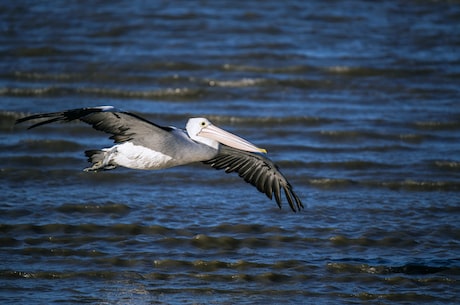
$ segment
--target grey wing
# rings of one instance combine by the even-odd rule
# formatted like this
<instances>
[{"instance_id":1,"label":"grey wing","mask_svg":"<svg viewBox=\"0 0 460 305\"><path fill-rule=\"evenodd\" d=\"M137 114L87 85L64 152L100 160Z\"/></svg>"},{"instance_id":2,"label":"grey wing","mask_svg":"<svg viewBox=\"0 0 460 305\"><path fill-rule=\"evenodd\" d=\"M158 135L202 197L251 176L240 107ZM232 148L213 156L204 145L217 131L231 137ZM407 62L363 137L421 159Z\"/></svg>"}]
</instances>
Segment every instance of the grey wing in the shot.
<instances>
[{"instance_id":1,"label":"grey wing","mask_svg":"<svg viewBox=\"0 0 460 305\"><path fill-rule=\"evenodd\" d=\"M60 121L65 122L69 122L77 119L89 124L97 130L103 131L107 133L112 134L111 138L117 143L123 142L135 139L140 142L146 137L151 137L158 133L164 136L168 135L172 128L159 126L140 117L131 113L121 111L117 111L113 106L101 106L99 107L92 107L75 109L59 112L38 114L18 119L15 123L20 123L31 120L41 120L41 121L27 128L29 129L34 128L42 125Z\"/></svg>"},{"instance_id":2,"label":"grey wing","mask_svg":"<svg viewBox=\"0 0 460 305\"><path fill-rule=\"evenodd\" d=\"M291 208L294 212L299 211L304 208L300 199L295 193L291 185L280 171L276 164L264 156L243 151L222 145L217 156L203 163L211 165L214 169L225 169L225 173L236 172L247 182L256 187L259 191L266 194L268 198L272 199L274 193L278 205L281 209L281 189L283 189L288 202Z\"/></svg>"}]
</instances>

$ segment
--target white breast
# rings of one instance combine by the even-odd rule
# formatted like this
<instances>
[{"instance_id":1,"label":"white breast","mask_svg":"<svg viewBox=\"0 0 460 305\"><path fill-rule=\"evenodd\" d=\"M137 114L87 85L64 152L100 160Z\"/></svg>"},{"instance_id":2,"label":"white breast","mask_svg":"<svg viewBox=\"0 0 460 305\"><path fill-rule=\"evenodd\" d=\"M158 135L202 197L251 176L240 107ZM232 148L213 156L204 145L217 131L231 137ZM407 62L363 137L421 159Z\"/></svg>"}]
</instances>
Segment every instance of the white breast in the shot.
<instances>
[{"instance_id":1,"label":"white breast","mask_svg":"<svg viewBox=\"0 0 460 305\"><path fill-rule=\"evenodd\" d=\"M130 142L127 142L114 146L108 150L110 160L120 166L135 169L144 169L149 170L156 169L160 169L169 167L168 163L172 158L172 157L157 151L139 145L135 145Z\"/></svg>"}]
</instances>

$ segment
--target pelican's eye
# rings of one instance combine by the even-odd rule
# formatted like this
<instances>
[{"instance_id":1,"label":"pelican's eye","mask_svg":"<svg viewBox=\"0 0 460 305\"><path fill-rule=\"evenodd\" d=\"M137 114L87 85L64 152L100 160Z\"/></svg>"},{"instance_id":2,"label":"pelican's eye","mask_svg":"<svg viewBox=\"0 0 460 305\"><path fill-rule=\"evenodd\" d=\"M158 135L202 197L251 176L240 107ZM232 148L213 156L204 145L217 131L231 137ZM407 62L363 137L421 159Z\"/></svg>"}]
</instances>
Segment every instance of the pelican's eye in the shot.
<instances>
[{"instance_id":1,"label":"pelican's eye","mask_svg":"<svg viewBox=\"0 0 460 305\"><path fill-rule=\"evenodd\" d=\"M204 121L202 121L201 124L202 127L205 127L206 126L206 122Z\"/></svg>"}]
</instances>

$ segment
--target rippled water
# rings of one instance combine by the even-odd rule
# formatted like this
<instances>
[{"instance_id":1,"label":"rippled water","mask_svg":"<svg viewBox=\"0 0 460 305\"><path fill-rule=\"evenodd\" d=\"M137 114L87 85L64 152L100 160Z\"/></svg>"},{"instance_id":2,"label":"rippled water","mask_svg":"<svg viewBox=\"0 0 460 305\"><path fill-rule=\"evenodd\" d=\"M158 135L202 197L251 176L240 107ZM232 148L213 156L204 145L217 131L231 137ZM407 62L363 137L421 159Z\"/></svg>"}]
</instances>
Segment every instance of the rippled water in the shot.
<instances>
[{"instance_id":1,"label":"rippled water","mask_svg":"<svg viewBox=\"0 0 460 305\"><path fill-rule=\"evenodd\" d=\"M460 296L460 26L460 5L454 1L308 1L252 1L110 2L106 3L17 1L0 5L0 237L0 302L23 304L84 303L103 304L377 304L455 304ZM183 126L189 116L206 116L217 125L246 138L269 151L269 157L278 163L307 208L296 215L285 204L280 211L275 203L239 178L199 164L154 172L119 169L91 174L81 171L88 165L82 151L112 145L107 136L81 123L57 124L26 131L27 125L14 125L15 120L28 114L107 104L137 113L161 125Z\"/></svg>"}]
</instances>

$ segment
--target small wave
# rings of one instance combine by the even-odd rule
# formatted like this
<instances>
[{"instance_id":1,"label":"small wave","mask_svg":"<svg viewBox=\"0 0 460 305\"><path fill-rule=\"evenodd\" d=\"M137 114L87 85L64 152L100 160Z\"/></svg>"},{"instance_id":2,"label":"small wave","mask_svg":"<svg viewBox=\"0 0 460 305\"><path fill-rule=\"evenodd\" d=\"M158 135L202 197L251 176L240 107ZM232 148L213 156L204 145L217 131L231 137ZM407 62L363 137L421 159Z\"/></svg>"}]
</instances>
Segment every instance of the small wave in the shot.
<instances>
[{"instance_id":1,"label":"small wave","mask_svg":"<svg viewBox=\"0 0 460 305\"><path fill-rule=\"evenodd\" d=\"M415 123L415 127L419 129L428 130L455 130L460 129L460 121L448 121L444 122L436 121L420 121Z\"/></svg>"},{"instance_id":2,"label":"small wave","mask_svg":"<svg viewBox=\"0 0 460 305\"><path fill-rule=\"evenodd\" d=\"M102 279L113 279L119 277L119 272L109 271L83 271L79 272L65 271L60 272L56 271L39 271L33 272L10 270L7 270L0 272L0 277L4 278L13 279L49 279L53 280L60 279L85 278Z\"/></svg>"},{"instance_id":3,"label":"small wave","mask_svg":"<svg viewBox=\"0 0 460 305\"><path fill-rule=\"evenodd\" d=\"M139 70L158 71L163 70L171 72L172 71L191 71L204 70L206 71L211 70L215 70L217 67L212 64L203 64L195 62L181 61L156 61L149 63L143 63L135 68L141 69Z\"/></svg>"},{"instance_id":4,"label":"small wave","mask_svg":"<svg viewBox=\"0 0 460 305\"><path fill-rule=\"evenodd\" d=\"M360 141L363 139L379 140L396 141L400 141L412 144L416 144L420 143L425 139L425 135L421 134L412 134L408 133L404 134L400 134L382 133L375 131L374 132L362 130L322 130L318 132L319 136L323 140L327 140L337 142L348 142L352 140L356 141Z\"/></svg>"},{"instance_id":5,"label":"small wave","mask_svg":"<svg viewBox=\"0 0 460 305\"><path fill-rule=\"evenodd\" d=\"M403 75L411 76L409 75L420 75L420 73L432 73L432 71L428 69L424 70L420 70L391 68L368 67L350 66L330 66L323 69L325 71L332 74L337 74L355 77L363 77L384 76L390 78L396 77L400 77Z\"/></svg>"},{"instance_id":6,"label":"small wave","mask_svg":"<svg viewBox=\"0 0 460 305\"><path fill-rule=\"evenodd\" d=\"M30 96L59 96L71 94L75 94L75 89L70 88L60 87L50 86L52 87L29 88L10 88L8 87L0 88L0 95L8 96L12 96L16 97L21 96L25 97Z\"/></svg>"},{"instance_id":7,"label":"small wave","mask_svg":"<svg viewBox=\"0 0 460 305\"><path fill-rule=\"evenodd\" d=\"M340 188L349 187L353 186L358 185L358 182L350 179L343 179L323 178L318 178L316 179L309 179L309 184L313 185L314 186L327 189L332 188Z\"/></svg>"},{"instance_id":8,"label":"small wave","mask_svg":"<svg viewBox=\"0 0 460 305\"><path fill-rule=\"evenodd\" d=\"M460 190L460 182L456 181L427 181L411 180L395 181L363 180L359 180L335 178L315 178L306 180L308 184L315 187L327 189L357 187L367 187L372 188L381 187L394 190L421 191L456 191Z\"/></svg>"},{"instance_id":9,"label":"small wave","mask_svg":"<svg viewBox=\"0 0 460 305\"><path fill-rule=\"evenodd\" d=\"M386 267L384 270L389 273L398 273L423 275L432 274L448 271L450 268L446 266L447 267L439 266L434 266L419 264L406 264L406 265L394 267ZM459 268L455 268L453 269L457 269Z\"/></svg>"},{"instance_id":10,"label":"small wave","mask_svg":"<svg viewBox=\"0 0 460 305\"><path fill-rule=\"evenodd\" d=\"M181 88L171 88L148 91L141 91L123 90L100 88L80 88L76 91L79 93L89 94L94 95L107 97L128 98L156 99L161 98L191 98L200 96L203 92L203 89Z\"/></svg>"},{"instance_id":11,"label":"small wave","mask_svg":"<svg viewBox=\"0 0 460 305\"><path fill-rule=\"evenodd\" d=\"M66 52L59 48L57 48L53 46L42 46L40 47L22 47L10 50L8 52L10 56L13 55L17 57L34 57L45 56L45 57L65 54Z\"/></svg>"},{"instance_id":12,"label":"small wave","mask_svg":"<svg viewBox=\"0 0 460 305\"><path fill-rule=\"evenodd\" d=\"M456 272L460 271L458 267L440 266L434 266L419 264L408 264L400 266L391 266L379 265L375 266L366 264L357 264L337 262L333 262L327 264L328 269L332 272L360 273L377 274L384 274L382 275L400 273L411 275L421 275L434 274L442 272Z\"/></svg>"},{"instance_id":13,"label":"small wave","mask_svg":"<svg viewBox=\"0 0 460 305\"><path fill-rule=\"evenodd\" d=\"M256 224L236 224L222 223L212 228L212 232L218 232L228 234L243 234L241 233L253 234L276 233L280 234L284 232L284 230L277 226L270 227L262 225Z\"/></svg>"},{"instance_id":14,"label":"small wave","mask_svg":"<svg viewBox=\"0 0 460 305\"><path fill-rule=\"evenodd\" d=\"M34 72L16 71L13 73L13 77L17 79L32 80L38 80L42 81L45 80L50 81L48 80L55 81L72 81L85 79L85 75L76 73L72 74L66 73L56 74L46 73Z\"/></svg>"},{"instance_id":15,"label":"small wave","mask_svg":"<svg viewBox=\"0 0 460 305\"><path fill-rule=\"evenodd\" d=\"M222 66L222 69L227 71L250 72L262 73L275 74L282 74L289 73L300 74L315 71L319 69L312 66L301 65L287 66L273 67L255 66L243 65L231 64L227 63Z\"/></svg>"},{"instance_id":16,"label":"small wave","mask_svg":"<svg viewBox=\"0 0 460 305\"><path fill-rule=\"evenodd\" d=\"M269 127L278 126L293 126L297 125L308 126L314 126L318 125L327 124L331 122L331 120L327 118L310 116L289 116L277 117L269 116L271 117L243 116L238 116L216 115L211 115L207 117L214 122L220 124L244 126L271 126Z\"/></svg>"},{"instance_id":17,"label":"small wave","mask_svg":"<svg viewBox=\"0 0 460 305\"><path fill-rule=\"evenodd\" d=\"M171 88L148 91L140 91L126 90L102 88L82 88L62 87L50 86L52 87L30 88L0 88L0 95L11 96L57 96L79 94L85 94L105 97L124 98L158 99L159 98L191 98L200 96L203 92L203 89L181 88Z\"/></svg>"},{"instance_id":18,"label":"small wave","mask_svg":"<svg viewBox=\"0 0 460 305\"><path fill-rule=\"evenodd\" d=\"M234 80L229 80L225 81L217 80L212 80L208 81L209 86L228 87L245 87L252 86L261 85L266 83L266 80L262 79L242 78L244 79Z\"/></svg>"},{"instance_id":19,"label":"small wave","mask_svg":"<svg viewBox=\"0 0 460 305\"><path fill-rule=\"evenodd\" d=\"M381 185L387 187L391 189L402 189L412 191L456 191L460 190L460 182L456 181L429 181L407 180L402 181L381 182Z\"/></svg>"},{"instance_id":20,"label":"small wave","mask_svg":"<svg viewBox=\"0 0 460 305\"><path fill-rule=\"evenodd\" d=\"M30 81L42 81L40 82L49 81L55 83L62 83L71 84L80 83L88 84L88 82L92 83L101 82L111 82L125 85L128 84L147 84L151 85L154 82L153 77L145 75L134 75L123 73L127 71L122 69L116 70L96 72L88 74L76 72L68 73L51 73L41 72L15 71L10 74L4 75L7 77L14 78L15 80ZM168 84L171 84L171 78L169 80ZM159 81L162 81L160 77Z\"/></svg>"},{"instance_id":21,"label":"small wave","mask_svg":"<svg viewBox=\"0 0 460 305\"><path fill-rule=\"evenodd\" d=\"M390 235L386 237L380 239L376 239L364 237L358 238L350 238L340 235L336 235L338 236L333 236L329 238L331 243L336 246L358 246L356 245L367 247L388 247L388 246L405 248L408 247L413 247L418 244L415 240Z\"/></svg>"},{"instance_id":22,"label":"small wave","mask_svg":"<svg viewBox=\"0 0 460 305\"><path fill-rule=\"evenodd\" d=\"M382 169L395 168L396 166L392 164L373 162L369 161L357 160L348 160L350 161L337 162L339 161L333 162L335 161L327 162L300 162L298 161L292 162L296 164L291 164L291 166L295 165L295 167L321 168L327 168L353 170L357 170L366 169L364 170L373 169Z\"/></svg>"},{"instance_id":23,"label":"small wave","mask_svg":"<svg viewBox=\"0 0 460 305\"><path fill-rule=\"evenodd\" d=\"M67 203L57 207L55 210L61 213L70 214L76 213L85 214L95 215L100 214L105 215L110 214L120 216L126 215L130 213L130 207L124 204L110 202L105 204L69 204Z\"/></svg>"},{"instance_id":24,"label":"small wave","mask_svg":"<svg viewBox=\"0 0 460 305\"><path fill-rule=\"evenodd\" d=\"M437 167L441 169L447 170L451 170L456 171L459 169L460 169L460 162L456 161L442 160L438 160L440 161L435 161L434 164Z\"/></svg>"}]
</instances>

